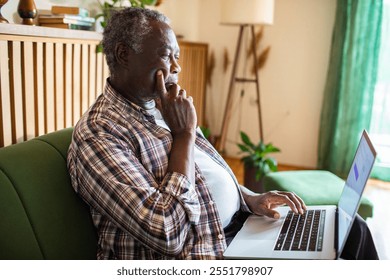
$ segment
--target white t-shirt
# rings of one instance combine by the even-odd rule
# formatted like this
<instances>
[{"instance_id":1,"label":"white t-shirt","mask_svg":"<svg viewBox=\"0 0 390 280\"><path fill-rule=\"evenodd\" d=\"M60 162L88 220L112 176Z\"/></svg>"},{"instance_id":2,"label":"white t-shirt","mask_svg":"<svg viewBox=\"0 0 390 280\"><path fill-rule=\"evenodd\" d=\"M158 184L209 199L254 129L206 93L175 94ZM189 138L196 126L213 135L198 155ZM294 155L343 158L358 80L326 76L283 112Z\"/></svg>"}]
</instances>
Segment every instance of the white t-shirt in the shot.
<instances>
[{"instance_id":1,"label":"white t-shirt","mask_svg":"<svg viewBox=\"0 0 390 280\"><path fill-rule=\"evenodd\" d=\"M223 227L226 227L229 223L232 217L240 208L240 197L239 192L233 179L229 173L206 153L195 146L194 153L196 165L197 164L206 180L207 185L216 204ZM170 130L169 128L163 119L160 112L157 108L154 108L146 111L154 116L157 124L165 129Z\"/></svg>"}]
</instances>

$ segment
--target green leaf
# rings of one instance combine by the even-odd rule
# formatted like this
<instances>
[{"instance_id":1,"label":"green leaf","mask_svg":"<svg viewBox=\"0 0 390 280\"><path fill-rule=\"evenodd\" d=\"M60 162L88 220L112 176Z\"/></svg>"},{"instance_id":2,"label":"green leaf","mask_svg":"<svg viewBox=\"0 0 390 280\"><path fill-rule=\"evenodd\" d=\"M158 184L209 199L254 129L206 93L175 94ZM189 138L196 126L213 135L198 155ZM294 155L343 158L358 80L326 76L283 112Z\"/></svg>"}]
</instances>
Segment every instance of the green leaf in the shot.
<instances>
[{"instance_id":1,"label":"green leaf","mask_svg":"<svg viewBox=\"0 0 390 280\"><path fill-rule=\"evenodd\" d=\"M256 173L256 178L255 176L256 181L260 181L264 175L264 173L262 169L258 169Z\"/></svg>"},{"instance_id":2,"label":"green leaf","mask_svg":"<svg viewBox=\"0 0 390 280\"><path fill-rule=\"evenodd\" d=\"M103 13L99 13L101 14L98 14L94 17L95 19L96 20L100 18L100 17L104 17L106 15Z\"/></svg>"},{"instance_id":3,"label":"green leaf","mask_svg":"<svg viewBox=\"0 0 390 280\"><path fill-rule=\"evenodd\" d=\"M250 152L250 149L246 146L242 144L237 144L238 148L239 147L242 152Z\"/></svg>"},{"instance_id":4,"label":"green leaf","mask_svg":"<svg viewBox=\"0 0 390 280\"><path fill-rule=\"evenodd\" d=\"M138 1L134 0L130 0L131 4L131 6L136 7L141 7L141 5L141 4L143 4Z\"/></svg>"},{"instance_id":5,"label":"green leaf","mask_svg":"<svg viewBox=\"0 0 390 280\"><path fill-rule=\"evenodd\" d=\"M249 136L245 133L241 131L240 133L241 137L241 139L244 143L244 144L248 145L248 146L253 148L254 146L254 144L250 141Z\"/></svg>"},{"instance_id":6,"label":"green leaf","mask_svg":"<svg viewBox=\"0 0 390 280\"><path fill-rule=\"evenodd\" d=\"M256 170L256 179L259 180L267 173L277 171L277 163L275 159L270 157L267 157L269 153L281 152L279 151L281 150L270 143L266 144L262 141L254 145L247 134L241 131L240 133L241 139L243 143L237 143L238 148L239 146L240 151L246 153L246 156L241 158L242 162L244 163L245 167L254 167Z\"/></svg>"},{"instance_id":7,"label":"green leaf","mask_svg":"<svg viewBox=\"0 0 390 280\"><path fill-rule=\"evenodd\" d=\"M270 170L274 172L277 171L277 163L275 159L273 158L267 158L265 161L268 166Z\"/></svg>"},{"instance_id":8,"label":"green leaf","mask_svg":"<svg viewBox=\"0 0 390 280\"><path fill-rule=\"evenodd\" d=\"M101 43L97 45L96 48L96 53L102 53L103 51L103 47Z\"/></svg>"},{"instance_id":9,"label":"green leaf","mask_svg":"<svg viewBox=\"0 0 390 280\"><path fill-rule=\"evenodd\" d=\"M272 145L272 143L270 143L266 145L265 150L268 154L269 153L280 152L280 149Z\"/></svg>"},{"instance_id":10,"label":"green leaf","mask_svg":"<svg viewBox=\"0 0 390 280\"><path fill-rule=\"evenodd\" d=\"M145 5L155 5L157 1L158 0L141 0L141 2Z\"/></svg>"},{"instance_id":11,"label":"green leaf","mask_svg":"<svg viewBox=\"0 0 390 280\"><path fill-rule=\"evenodd\" d=\"M209 128L204 126L200 126L200 128L204 137L207 139L210 137L211 133L211 132Z\"/></svg>"}]
</instances>

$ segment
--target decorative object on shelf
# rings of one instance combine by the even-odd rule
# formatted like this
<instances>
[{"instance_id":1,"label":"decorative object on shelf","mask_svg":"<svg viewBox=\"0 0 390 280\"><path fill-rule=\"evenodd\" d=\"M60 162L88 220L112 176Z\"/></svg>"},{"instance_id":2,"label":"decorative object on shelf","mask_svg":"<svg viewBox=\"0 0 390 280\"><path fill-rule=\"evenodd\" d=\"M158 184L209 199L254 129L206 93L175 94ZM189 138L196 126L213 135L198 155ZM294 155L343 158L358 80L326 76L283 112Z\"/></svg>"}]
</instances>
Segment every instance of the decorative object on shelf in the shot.
<instances>
[{"instance_id":1,"label":"decorative object on shelf","mask_svg":"<svg viewBox=\"0 0 390 280\"><path fill-rule=\"evenodd\" d=\"M252 142L247 134L241 131L240 135L242 143L237 144L241 152L247 154L240 159L244 165L244 185L253 191L258 192L264 192L264 189L262 185L262 180L264 176L270 172L274 172L277 171L277 161L273 158L268 156L268 154L273 153L280 152L280 149L274 146L270 143L266 144L261 140L256 145Z\"/></svg>"},{"instance_id":2,"label":"decorative object on shelf","mask_svg":"<svg viewBox=\"0 0 390 280\"><path fill-rule=\"evenodd\" d=\"M53 5L51 8L51 13L54 14L61 14L74 15L78 15L84 17L89 17L90 15L89 10L88 10L85 8L73 6L61 6Z\"/></svg>"},{"instance_id":3,"label":"decorative object on shelf","mask_svg":"<svg viewBox=\"0 0 390 280\"><path fill-rule=\"evenodd\" d=\"M89 16L89 10L81 7L73 6L52 6L50 10L38 10L38 23L40 26L58 28L80 30L94 30L95 19Z\"/></svg>"},{"instance_id":4,"label":"decorative object on shelf","mask_svg":"<svg viewBox=\"0 0 390 280\"><path fill-rule=\"evenodd\" d=\"M19 5L18 3L17 11L20 17L23 19L22 24L29 25L34 25L34 20L37 15L37 11L34 0L19 0Z\"/></svg>"},{"instance_id":5,"label":"decorative object on shelf","mask_svg":"<svg viewBox=\"0 0 390 280\"><path fill-rule=\"evenodd\" d=\"M0 23L8 23L8 20L3 17L1 13L1 8L9 1L7 0L0 0Z\"/></svg>"},{"instance_id":6,"label":"decorative object on shelf","mask_svg":"<svg viewBox=\"0 0 390 280\"><path fill-rule=\"evenodd\" d=\"M94 18L80 15L72 14L52 14L48 15L39 15L38 20L40 26L52 27L61 28L71 29L84 30L92 30L94 26L95 20Z\"/></svg>"},{"instance_id":7,"label":"decorative object on shelf","mask_svg":"<svg viewBox=\"0 0 390 280\"><path fill-rule=\"evenodd\" d=\"M258 70L259 68L257 56L257 49L255 33L255 25L271 25L273 22L274 4L274 0L249 0L245 1L229 0L225 0L221 2L221 23L227 25L237 25L240 27L236 50L230 82L221 131L219 141L216 148L221 152L223 152L225 148L226 138L231 115L234 95L234 86L236 82L245 83L255 83L256 87L259 124L260 141L264 141L261 108L261 104L259 78ZM252 38L251 49L255 72L255 79L248 79L244 77L237 77L237 68L243 37L244 29L248 27L250 29Z\"/></svg>"}]
</instances>

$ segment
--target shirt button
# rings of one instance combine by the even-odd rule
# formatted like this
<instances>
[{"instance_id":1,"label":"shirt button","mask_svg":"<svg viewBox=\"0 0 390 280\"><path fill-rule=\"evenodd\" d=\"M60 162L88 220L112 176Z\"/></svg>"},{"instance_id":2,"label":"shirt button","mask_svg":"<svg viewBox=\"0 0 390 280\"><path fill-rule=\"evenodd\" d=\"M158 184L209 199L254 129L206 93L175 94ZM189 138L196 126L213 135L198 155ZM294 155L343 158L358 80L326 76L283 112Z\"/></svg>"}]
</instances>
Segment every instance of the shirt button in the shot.
<instances>
[{"instance_id":1,"label":"shirt button","mask_svg":"<svg viewBox=\"0 0 390 280\"><path fill-rule=\"evenodd\" d=\"M223 235L221 234L219 234L218 237L218 239L221 239L219 240L223 239Z\"/></svg>"}]
</instances>

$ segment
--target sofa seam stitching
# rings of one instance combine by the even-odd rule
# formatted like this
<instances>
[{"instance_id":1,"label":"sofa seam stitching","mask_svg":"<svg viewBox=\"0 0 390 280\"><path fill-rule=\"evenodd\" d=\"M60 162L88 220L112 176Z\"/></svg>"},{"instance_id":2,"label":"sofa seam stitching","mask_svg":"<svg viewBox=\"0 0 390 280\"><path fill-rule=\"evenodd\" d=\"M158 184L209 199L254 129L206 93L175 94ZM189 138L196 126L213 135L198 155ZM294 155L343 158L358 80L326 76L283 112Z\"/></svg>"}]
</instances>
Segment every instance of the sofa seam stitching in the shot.
<instances>
[{"instance_id":1,"label":"sofa seam stitching","mask_svg":"<svg viewBox=\"0 0 390 280\"><path fill-rule=\"evenodd\" d=\"M53 145L49 142L43 139L35 138L37 139L33 139L47 144L56 150L65 161L66 162L67 162L67 158L63 156L61 152L57 147Z\"/></svg>"},{"instance_id":2,"label":"sofa seam stitching","mask_svg":"<svg viewBox=\"0 0 390 280\"><path fill-rule=\"evenodd\" d=\"M0 170L6 177L12 185L15 192L24 210L24 211L29 223L34 235L34 238L36 241L40 251L43 258L44 259L46 259L46 257L43 251L42 246L38 238L37 239L37 234L35 228L32 223L31 220L31 218L25 206L25 204L20 194L15 186L15 184L8 174L6 173L4 169L0 169Z\"/></svg>"}]
</instances>

